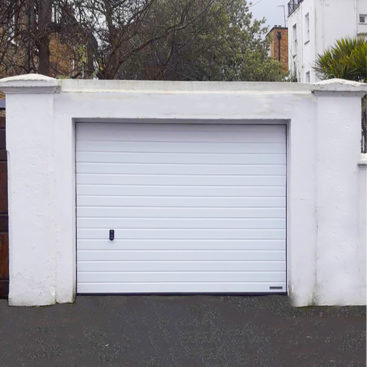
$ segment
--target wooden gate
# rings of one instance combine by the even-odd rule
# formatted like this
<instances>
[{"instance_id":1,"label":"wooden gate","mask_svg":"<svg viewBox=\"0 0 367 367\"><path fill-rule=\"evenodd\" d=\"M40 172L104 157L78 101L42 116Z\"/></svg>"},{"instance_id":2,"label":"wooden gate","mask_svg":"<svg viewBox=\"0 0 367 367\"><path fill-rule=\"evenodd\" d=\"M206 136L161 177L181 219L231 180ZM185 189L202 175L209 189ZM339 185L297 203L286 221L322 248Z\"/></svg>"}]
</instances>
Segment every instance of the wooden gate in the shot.
<instances>
[{"instance_id":1,"label":"wooden gate","mask_svg":"<svg viewBox=\"0 0 367 367\"><path fill-rule=\"evenodd\" d=\"M0 117L0 297L7 297L8 293L9 277L9 258L8 235L8 211L7 188L7 157L5 135L5 117Z\"/></svg>"}]
</instances>

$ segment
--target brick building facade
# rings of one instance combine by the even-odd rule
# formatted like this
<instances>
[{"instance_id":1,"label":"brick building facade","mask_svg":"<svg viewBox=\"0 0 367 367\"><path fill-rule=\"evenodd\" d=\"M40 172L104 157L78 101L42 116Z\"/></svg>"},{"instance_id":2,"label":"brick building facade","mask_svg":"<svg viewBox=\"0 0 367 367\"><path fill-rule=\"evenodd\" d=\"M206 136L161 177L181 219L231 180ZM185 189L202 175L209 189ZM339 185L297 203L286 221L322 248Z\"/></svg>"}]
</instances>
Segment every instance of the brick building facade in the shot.
<instances>
[{"instance_id":1,"label":"brick building facade","mask_svg":"<svg viewBox=\"0 0 367 367\"><path fill-rule=\"evenodd\" d=\"M267 36L267 38L270 38L270 56L280 62L286 72L288 69L288 28L283 27L279 26L274 26L270 31Z\"/></svg>"}]
</instances>

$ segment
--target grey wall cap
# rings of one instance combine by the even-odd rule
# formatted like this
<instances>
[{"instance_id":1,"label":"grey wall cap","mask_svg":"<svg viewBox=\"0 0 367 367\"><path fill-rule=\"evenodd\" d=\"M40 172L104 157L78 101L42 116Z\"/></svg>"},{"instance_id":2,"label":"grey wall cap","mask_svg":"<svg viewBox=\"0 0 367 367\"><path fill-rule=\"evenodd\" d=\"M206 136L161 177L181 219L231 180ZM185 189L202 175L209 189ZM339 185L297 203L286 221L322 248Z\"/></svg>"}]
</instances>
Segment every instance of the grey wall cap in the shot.
<instances>
[{"instance_id":1,"label":"grey wall cap","mask_svg":"<svg viewBox=\"0 0 367 367\"><path fill-rule=\"evenodd\" d=\"M343 93L354 93L363 95L367 94L367 84L339 79L333 79L324 81L314 84L292 83L286 82L200 82L164 81L139 81L117 80L90 80L64 79L60 80L39 74L27 74L0 79L0 90L7 94L34 94L57 93L61 91L66 92L146 92L171 93L251 93L255 92L272 93Z\"/></svg>"},{"instance_id":2,"label":"grey wall cap","mask_svg":"<svg viewBox=\"0 0 367 367\"><path fill-rule=\"evenodd\" d=\"M60 88L60 81L56 79L39 74L26 74L22 75L0 79L0 90L7 94L40 94L55 93L59 92Z\"/></svg>"},{"instance_id":3,"label":"grey wall cap","mask_svg":"<svg viewBox=\"0 0 367 367\"><path fill-rule=\"evenodd\" d=\"M322 92L331 93L355 93L363 95L367 94L367 83L362 83L348 80L340 79L329 79L313 84L312 92L318 93Z\"/></svg>"},{"instance_id":4,"label":"grey wall cap","mask_svg":"<svg viewBox=\"0 0 367 367\"><path fill-rule=\"evenodd\" d=\"M124 80L94 80L90 79L86 80L78 79L63 79L61 82L61 88L62 92L71 93L75 93L79 92L86 93L117 93L121 92L146 93L165 93L169 94L174 93L223 93L221 94L230 93L287 93L291 94L296 93L310 93L312 85L308 84L283 82L259 82L215 81L146 81Z\"/></svg>"}]
</instances>

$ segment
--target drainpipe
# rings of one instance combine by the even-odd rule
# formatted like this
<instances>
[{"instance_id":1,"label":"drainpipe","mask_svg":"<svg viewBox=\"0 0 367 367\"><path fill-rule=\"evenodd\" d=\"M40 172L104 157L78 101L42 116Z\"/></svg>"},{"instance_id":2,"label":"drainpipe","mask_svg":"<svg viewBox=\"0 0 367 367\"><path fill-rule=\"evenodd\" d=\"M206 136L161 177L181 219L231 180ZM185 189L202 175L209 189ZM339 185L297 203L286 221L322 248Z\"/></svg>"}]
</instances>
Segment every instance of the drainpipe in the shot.
<instances>
[{"instance_id":1,"label":"drainpipe","mask_svg":"<svg viewBox=\"0 0 367 367\"><path fill-rule=\"evenodd\" d=\"M280 63L281 59L281 41L282 37L281 32L277 32L278 46L278 60Z\"/></svg>"}]
</instances>

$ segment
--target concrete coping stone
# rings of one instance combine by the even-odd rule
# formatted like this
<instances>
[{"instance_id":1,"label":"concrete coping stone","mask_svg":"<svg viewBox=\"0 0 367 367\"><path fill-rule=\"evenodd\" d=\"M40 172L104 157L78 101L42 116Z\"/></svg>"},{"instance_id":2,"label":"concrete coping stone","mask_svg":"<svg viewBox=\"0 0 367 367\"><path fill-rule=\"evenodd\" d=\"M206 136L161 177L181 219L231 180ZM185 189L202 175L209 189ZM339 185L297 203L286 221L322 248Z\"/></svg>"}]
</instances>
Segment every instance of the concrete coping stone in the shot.
<instances>
[{"instance_id":1,"label":"concrete coping stone","mask_svg":"<svg viewBox=\"0 0 367 367\"><path fill-rule=\"evenodd\" d=\"M361 166L366 166L367 168L367 153L365 154L362 153L361 156L361 158L358 164Z\"/></svg>"},{"instance_id":2,"label":"concrete coping stone","mask_svg":"<svg viewBox=\"0 0 367 367\"><path fill-rule=\"evenodd\" d=\"M90 79L86 80L78 79L57 79L39 74L26 74L17 76L0 79L0 90L6 93L16 93L27 94L38 93L79 92L105 93L110 92L146 92L169 93L253 93L259 92L284 93L307 93L316 92L349 93L356 93L367 94L367 84L339 79L333 79L319 82L315 84L296 83L286 82L218 82L212 81L208 82L196 81L191 82L185 81L141 81L119 80L102 80Z\"/></svg>"},{"instance_id":3,"label":"concrete coping stone","mask_svg":"<svg viewBox=\"0 0 367 367\"><path fill-rule=\"evenodd\" d=\"M39 74L32 73L30 74L21 75L0 79L0 89L6 94L30 94L57 93L60 89L60 80Z\"/></svg>"}]
</instances>

